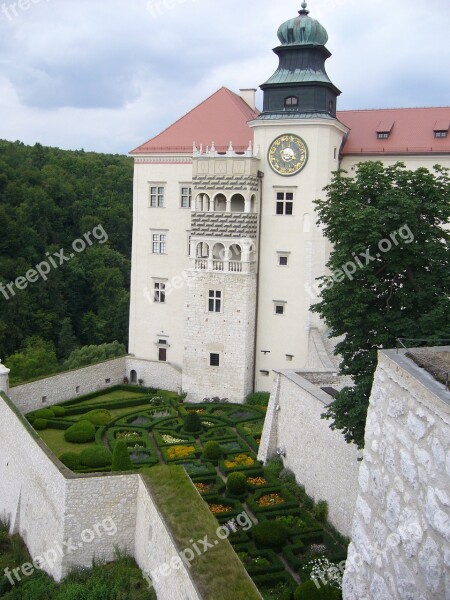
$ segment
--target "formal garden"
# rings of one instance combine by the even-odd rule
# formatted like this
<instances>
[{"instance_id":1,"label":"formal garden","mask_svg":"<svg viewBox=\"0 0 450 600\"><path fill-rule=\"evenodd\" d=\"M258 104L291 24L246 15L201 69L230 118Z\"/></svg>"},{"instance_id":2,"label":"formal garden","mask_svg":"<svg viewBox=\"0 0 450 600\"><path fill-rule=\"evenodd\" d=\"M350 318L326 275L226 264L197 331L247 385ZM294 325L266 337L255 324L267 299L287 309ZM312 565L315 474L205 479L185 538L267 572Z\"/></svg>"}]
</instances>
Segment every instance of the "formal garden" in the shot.
<instances>
[{"instance_id":1,"label":"formal garden","mask_svg":"<svg viewBox=\"0 0 450 600\"><path fill-rule=\"evenodd\" d=\"M264 467L257 459L268 398L268 394L252 394L243 405L223 403L216 399L200 404L186 404L183 397L167 391L125 385L113 388L106 392L87 395L50 408L43 408L26 416L46 444L67 467L76 473L142 471L159 464L180 465L185 469L199 493L219 523L224 524L245 511L254 524L249 530L239 529L231 534L230 541L245 567L266 600L305 600L311 598L340 598L341 575L337 565L345 560L348 542L327 521L327 506L325 502L314 503L290 472L284 469L281 459L274 459ZM314 579L320 583L320 589L314 584Z\"/></svg>"}]
</instances>

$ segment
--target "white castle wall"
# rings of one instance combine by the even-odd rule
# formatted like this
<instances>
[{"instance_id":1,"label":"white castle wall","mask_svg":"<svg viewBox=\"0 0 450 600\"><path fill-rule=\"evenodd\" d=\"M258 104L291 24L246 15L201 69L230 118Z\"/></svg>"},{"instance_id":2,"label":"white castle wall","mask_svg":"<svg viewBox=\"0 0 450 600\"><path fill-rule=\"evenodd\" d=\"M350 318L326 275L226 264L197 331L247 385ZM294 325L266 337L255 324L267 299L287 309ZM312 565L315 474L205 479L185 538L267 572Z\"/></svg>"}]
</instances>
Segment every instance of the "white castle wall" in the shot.
<instances>
[{"instance_id":1,"label":"white castle wall","mask_svg":"<svg viewBox=\"0 0 450 600\"><path fill-rule=\"evenodd\" d=\"M355 445L346 443L340 431L331 431L329 421L321 419L321 415L333 399L317 386L306 380L295 371L277 372L270 400L258 457L263 462L276 454L277 446L286 450L284 465L295 473L297 481L305 486L307 493L316 500L327 500L329 507L329 520L343 534L349 536L351 532L351 517L354 512L358 490L359 452ZM330 372L326 371L322 374L329 377Z\"/></svg>"},{"instance_id":2,"label":"white castle wall","mask_svg":"<svg viewBox=\"0 0 450 600\"><path fill-rule=\"evenodd\" d=\"M86 367L54 375L29 383L9 388L8 395L21 412L26 413L36 409L57 404L84 394L106 389L115 385L122 384L125 376L130 379L131 370L135 370L137 374L137 379L143 379L146 386L175 391L179 391L181 387L181 372L168 363L138 359L131 356L124 356Z\"/></svg>"},{"instance_id":3,"label":"white castle wall","mask_svg":"<svg viewBox=\"0 0 450 600\"><path fill-rule=\"evenodd\" d=\"M450 593L450 394L429 375L404 356L404 351L381 351L371 396L366 430L364 458L359 475L359 492L344 582L344 600L449 600Z\"/></svg>"},{"instance_id":4,"label":"white castle wall","mask_svg":"<svg viewBox=\"0 0 450 600\"><path fill-rule=\"evenodd\" d=\"M94 558L114 560L114 547L127 551L135 557L140 567L148 572L157 568L177 554L173 540L157 510L141 475L98 475L76 476L58 462L3 393L0 397L0 436L2 448L0 464L0 516L9 520L12 532L20 534L26 543L32 558L41 557L47 560L41 564L42 569L58 581L65 576L73 565L90 567ZM189 571L183 565L166 580L155 585L159 600L201 600L190 577ZM14 569L22 565L10 565Z\"/></svg>"}]
</instances>

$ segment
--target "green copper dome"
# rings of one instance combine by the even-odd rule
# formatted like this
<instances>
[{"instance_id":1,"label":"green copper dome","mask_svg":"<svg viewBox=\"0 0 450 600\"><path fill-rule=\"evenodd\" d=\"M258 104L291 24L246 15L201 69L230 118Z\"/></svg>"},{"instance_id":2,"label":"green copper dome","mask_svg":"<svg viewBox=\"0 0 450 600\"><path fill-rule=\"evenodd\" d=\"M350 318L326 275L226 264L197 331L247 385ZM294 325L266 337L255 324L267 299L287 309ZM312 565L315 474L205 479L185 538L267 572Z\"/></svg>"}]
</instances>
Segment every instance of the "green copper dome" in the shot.
<instances>
[{"instance_id":1,"label":"green copper dome","mask_svg":"<svg viewBox=\"0 0 450 600\"><path fill-rule=\"evenodd\" d=\"M324 27L316 20L308 16L310 11L306 10L307 4L303 1L301 10L298 17L291 19L282 24L278 31L278 37L280 41L284 46L297 45L314 45L325 46L328 40L328 34Z\"/></svg>"}]
</instances>

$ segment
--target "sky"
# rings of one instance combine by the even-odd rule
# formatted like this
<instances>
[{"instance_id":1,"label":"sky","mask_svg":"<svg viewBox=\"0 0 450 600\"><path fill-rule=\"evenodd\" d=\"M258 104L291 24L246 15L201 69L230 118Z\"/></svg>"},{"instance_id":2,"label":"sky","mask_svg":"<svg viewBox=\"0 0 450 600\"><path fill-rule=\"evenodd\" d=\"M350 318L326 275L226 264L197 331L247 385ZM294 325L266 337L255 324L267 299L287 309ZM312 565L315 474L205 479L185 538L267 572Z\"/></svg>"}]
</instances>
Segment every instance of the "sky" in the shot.
<instances>
[{"instance_id":1,"label":"sky","mask_svg":"<svg viewBox=\"0 0 450 600\"><path fill-rule=\"evenodd\" d=\"M302 0L64 0L0 0L0 139L72 149L124 154L154 136L223 85L237 92L240 88L259 87L277 68L277 58L271 51L278 43L276 32L281 23L297 14ZM329 33L328 48L333 55L327 62L327 71L334 84L343 91L338 109L356 109L450 105L450 42L450 3L446 0L415 2L411 0L309 0L310 16L319 20ZM263 103L260 91L257 103Z\"/></svg>"}]
</instances>

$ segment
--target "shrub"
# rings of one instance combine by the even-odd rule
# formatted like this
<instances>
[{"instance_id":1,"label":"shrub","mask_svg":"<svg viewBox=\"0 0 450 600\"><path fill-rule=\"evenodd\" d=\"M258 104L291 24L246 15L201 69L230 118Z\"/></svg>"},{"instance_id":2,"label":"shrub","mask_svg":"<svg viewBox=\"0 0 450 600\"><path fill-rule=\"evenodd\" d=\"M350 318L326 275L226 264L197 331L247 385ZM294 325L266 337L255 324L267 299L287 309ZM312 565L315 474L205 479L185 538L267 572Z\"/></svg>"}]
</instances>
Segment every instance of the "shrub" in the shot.
<instances>
[{"instance_id":1,"label":"shrub","mask_svg":"<svg viewBox=\"0 0 450 600\"><path fill-rule=\"evenodd\" d=\"M270 396L270 392L255 392L248 395L245 400L245 404L256 406L267 406L269 402Z\"/></svg>"},{"instance_id":2,"label":"shrub","mask_svg":"<svg viewBox=\"0 0 450 600\"><path fill-rule=\"evenodd\" d=\"M81 417L82 420L86 420L90 421L94 425L101 426L108 425L111 420L111 414L108 410L104 409L96 409L87 413Z\"/></svg>"},{"instance_id":3,"label":"shrub","mask_svg":"<svg viewBox=\"0 0 450 600\"><path fill-rule=\"evenodd\" d=\"M252 528L252 533L253 539L257 545L264 547L277 548L283 545L286 541L290 531L282 524L271 521L263 521Z\"/></svg>"},{"instance_id":4,"label":"shrub","mask_svg":"<svg viewBox=\"0 0 450 600\"><path fill-rule=\"evenodd\" d=\"M233 495L237 496L242 495L246 492L247 486L247 477L244 473L240 472L234 472L229 475L227 479L227 492Z\"/></svg>"},{"instance_id":5,"label":"shrub","mask_svg":"<svg viewBox=\"0 0 450 600\"><path fill-rule=\"evenodd\" d=\"M45 408L39 410L34 413L34 417L37 419L50 419L54 417L55 415L54 410L51 408Z\"/></svg>"},{"instance_id":6,"label":"shrub","mask_svg":"<svg viewBox=\"0 0 450 600\"><path fill-rule=\"evenodd\" d=\"M33 425L34 429L38 431L46 429L48 425L48 423L47 419L41 418L37 418L33 421Z\"/></svg>"},{"instance_id":7,"label":"shrub","mask_svg":"<svg viewBox=\"0 0 450 600\"><path fill-rule=\"evenodd\" d=\"M92 468L101 468L106 467L111 465L112 461L112 455L110 451L106 448L101 446L93 446L82 451L80 457L81 464L87 467Z\"/></svg>"},{"instance_id":8,"label":"shrub","mask_svg":"<svg viewBox=\"0 0 450 600\"><path fill-rule=\"evenodd\" d=\"M64 433L64 437L66 441L73 443L85 443L93 441L95 438L95 428L93 424L89 421L84 420L76 423L68 428Z\"/></svg>"},{"instance_id":9,"label":"shrub","mask_svg":"<svg viewBox=\"0 0 450 600\"><path fill-rule=\"evenodd\" d=\"M63 454L58 459L67 467L72 470L74 470L78 469L81 465L80 455L72 452L68 452Z\"/></svg>"},{"instance_id":10,"label":"shrub","mask_svg":"<svg viewBox=\"0 0 450 600\"><path fill-rule=\"evenodd\" d=\"M53 412L55 417L62 417L66 414L66 410L64 407L56 405L57 406L52 407Z\"/></svg>"},{"instance_id":11,"label":"shrub","mask_svg":"<svg viewBox=\"0 0 450 600\"><path fill-rule=\"evenodd\" d=\"M334 587L327 585L322 585L318 588L312 580L308 580L298 587L294 594L294 600L341 600L342 596L341 591Z\"/></svg>"},{"instance_id":12,"label":"shrub","mask_svg":"<svg viewBox=\"0 0 450 600\"><path fill-rule=\"evenodd\" d=\"M317 521L322 522L322 523L326 521L328 517L328 504L325 500L321 500L314 506L313 510L313 514Z\"/></svg>"},{"instance_id":13,"label":"shrub","mask_svg":"<svg viewBox=\"0 0 450 600\"><path fill-rule=\"evenodd\" d=\"M112 471L126 471L131 470L133 466L128 450L127 444L125 440L120 440L115 443L112 459Z\"/></svg>"},{"instance_id":14,"label":"shrub","mask_svg":"<svg viewBox=\"0 0 450 600\"><path fill-rule=\"evenodd\" d=\"M267 464L266 468L267 472L273 475L274 475L277 479L284 468L282 458L277 456L270 459Z\"/></svg>"},{"instance_id":15,"label":"shrub","mask_svg":"<svg viewBox=\"0 0 450 600\"><path fill-rule=\"evenodd\" d=\"M222 451L219 443L215 441L209 441L205 444L204 449L204 456L206 459L213 460L217 460L221 457L222 453Z\"/></svg>"},{"instance_id":16,"label":"shrub","mask_svg":"<svg viewBox=\"0 0 450 600\"><path fill-rule=\"evenodd\" d=\"M202 429L201 419L198 413L194 412L189 412L184 419L184 431L191 433L195 433L201 431Z\"/></svg>"}]
</instances>

